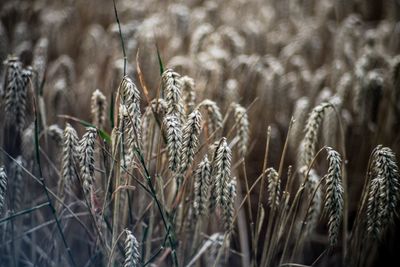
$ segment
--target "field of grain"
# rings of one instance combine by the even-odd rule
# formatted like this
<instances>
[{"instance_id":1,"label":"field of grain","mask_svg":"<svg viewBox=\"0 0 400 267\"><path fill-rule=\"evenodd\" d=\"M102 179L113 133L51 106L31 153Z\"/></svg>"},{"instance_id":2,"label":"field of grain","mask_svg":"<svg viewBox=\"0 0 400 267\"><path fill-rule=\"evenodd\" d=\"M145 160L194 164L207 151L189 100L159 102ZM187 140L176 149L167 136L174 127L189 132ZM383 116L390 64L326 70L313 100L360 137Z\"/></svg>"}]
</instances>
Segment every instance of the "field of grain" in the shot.
<instances>
[{"instance_id":1,"label":"field of grain","mask_svg":"<svg viewBox=\"0 0 400 267\"><path fill-rule=\"evenodd\" d=\"M0 95L0 267L39 266L208 267L231 266L269 267L338 266L362 267L385 266L398 259L400 248L400 177L398 167L400 144L400 3L396 0L219 0L175 0L2 0L0 4Z\"/></svg>"}]
</instances>

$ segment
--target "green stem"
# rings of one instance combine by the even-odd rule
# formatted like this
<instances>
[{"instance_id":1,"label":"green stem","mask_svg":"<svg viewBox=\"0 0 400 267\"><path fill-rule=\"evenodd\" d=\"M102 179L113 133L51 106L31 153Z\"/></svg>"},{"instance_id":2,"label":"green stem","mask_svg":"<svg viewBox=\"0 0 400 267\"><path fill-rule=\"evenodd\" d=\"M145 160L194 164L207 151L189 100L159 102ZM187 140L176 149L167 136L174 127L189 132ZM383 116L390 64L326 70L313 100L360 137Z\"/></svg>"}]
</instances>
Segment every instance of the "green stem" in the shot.
<instances>
[{"instance_id":1,"label":"green stem","mask_svg":"<svg viewBox=\"0 0 400 267\"><path fill-rule=\"evenodd\" d=\"M56 211L53 204L46 186L42 171L40 159L39 146L39 125L37 113L36 104L35 98L34 97L34 101L35 129L35 150L36 160L38 165L38 169L40 178L39 177L40 181L43 191L44 190L47 200L49 206L56 223L58 230L59 231L65 248L66 248L67 252L70 262L73 266L77 266L73 257L70 249L67 243L64 235L62 229L60 222L57 216Z\"/></svg>"},{"instance_id":2,"label":"green stem","mask_svg":"<svg viewBox=\"0 0 400 267\"><path fill-rule=\"evenodd\" d=\"M29 208L12 214L12 215L9 216L0 220L0 224L1 224L16 217L26 214L30 213L45 206L49 205L49 202L45 202L45 203L40 204L34 207Z\"/></svg>"},{"instance_id":3,"label":"green stem","mask_svg":"<svg viewBox=\"0 0 400 267\"><path fill-rule=\"evenodd\" d=\"M158 209L165 229L168 233L171 229L172 231L172 226L168 223L165 217L164 212L158 199L156 194L156 190L155 189L148 170L145 164L144 158L140 151L136 148L135 147L135 152L136 152L144 169L147 181L149 187L153 198L156 203ZM176 248L174 238L171 237L171 234L168 234L168 240L171 247L173 259L173 264L178 267L178 261L176 253ZM173 230L172 233L174 234Z\"/></svg>"}]
</instances>

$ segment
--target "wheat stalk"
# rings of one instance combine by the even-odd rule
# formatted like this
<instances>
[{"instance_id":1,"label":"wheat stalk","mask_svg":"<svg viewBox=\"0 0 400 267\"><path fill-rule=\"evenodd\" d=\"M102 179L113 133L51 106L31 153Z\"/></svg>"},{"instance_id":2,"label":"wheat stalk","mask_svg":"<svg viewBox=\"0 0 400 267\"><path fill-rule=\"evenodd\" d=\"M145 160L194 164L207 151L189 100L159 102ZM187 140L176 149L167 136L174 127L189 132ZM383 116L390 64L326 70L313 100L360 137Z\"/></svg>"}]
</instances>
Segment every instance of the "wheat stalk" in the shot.
<instances>
[{"instance_id":1,"label":"wheat stalk","mask_svg":"<svg viewBox=\"0 0 400 267\"><path fill-rule=\"evenodd\" d=\"M308 176L308 181L306 185L306 187L307 191L312 198L310 206L307 211L307 215L305 219L306 229L306 233L310 233L316 228L319 218L322 205L322 191L320 185L319 187L320 182L320 178L314 169L310 169Z\"/></svg>"},{"instance_id":2,"label":"wheat stalk","mask_svg":"<svg viewBox=\"0 0 400 267\"><path fill-rule=\"evenodd\" d=\"M144 151L148 151L151 141L152 137L151 134L154 129L153 128L155 115L162 118L166 113L167 111L167 104L164 99L160 98L156 98L158 99L153 99L150 103L150 105L146 107L145 111L142 117L142 139Z\"/></svg>"}]
</instances>

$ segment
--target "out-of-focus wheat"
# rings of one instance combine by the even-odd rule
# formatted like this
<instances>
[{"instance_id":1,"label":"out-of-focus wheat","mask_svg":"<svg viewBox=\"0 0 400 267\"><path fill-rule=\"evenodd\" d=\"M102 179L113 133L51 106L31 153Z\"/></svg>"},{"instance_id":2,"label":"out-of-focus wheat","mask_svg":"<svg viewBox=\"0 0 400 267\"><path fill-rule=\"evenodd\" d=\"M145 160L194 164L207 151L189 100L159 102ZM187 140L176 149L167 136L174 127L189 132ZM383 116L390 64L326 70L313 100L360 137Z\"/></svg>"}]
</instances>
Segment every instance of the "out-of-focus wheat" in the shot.
<instances>
[{"instance_id":1,"label":"out-of-focus wheat","mask_svg":"<svg viewBox=\"0 0 400 267\"><path fill-rule=\"evenodd\" d=\"M239 138L239 154L242 158L243 157L245 156L248 149L249 137L249 122L247 113L246 109L238 104L234 104L233 109L234 107L234 115L236 123L237 131L237 135Z\"/></svg>"},{"instance_id":2,"label":"out-of-focus wheat","mask_svg":"<svg viewBox=\"0 0 400 267\"><path fill-rule=\"evenodd\" d=\"M91 109L92 121L94 125L100 129L104 127L106 120L107 105L106 98L103 94L99 89L97 89L92 93L91 102Z\"/></svg>"},{"instance_id":3,"label":"out-of-focus wheat","mask_svg":"<svg viewBox=\"0 0 400 267\"><path fill-rule=\"evenodd\" d=\"M22 132L25 126L26 106L29 82L31 77L32 73L30 68L23 68L21 62L15 58L11 58L6 61L7 66L7 70L5 84L5 106L6 120L7 124L14 127L18 132Z\"/></svg>"},{"instance_id":4,"label":"out-of-focus wheat","mask_svg":"<svg viewBox=\"0 0 400 267\"><path fill-rule=\"evenodd\" d=\"M222 127L223 120L222 115L218 106L214 101L207 99L201 102L198 106L198 108L205 107L207 111L208 117L208 121L207 125L208 133L211 134L218 129Z\"/></svg>"},{"instance_id":5,"label":"out-of-focus wheat","mask_svg":"<svg viewBox=\"0 0 400 267\"><path fill-rule=\"evenodd\" d=\"M323 119L326 109L332 105L329 103L322 103L313 109L308 118L305 128L305 136L302 142L301 146L301 150L299 154L298 165L299 167L305 166L309 166L311 163L315 155L318 138L319 129Z\"/></svg>"}]
</instances>

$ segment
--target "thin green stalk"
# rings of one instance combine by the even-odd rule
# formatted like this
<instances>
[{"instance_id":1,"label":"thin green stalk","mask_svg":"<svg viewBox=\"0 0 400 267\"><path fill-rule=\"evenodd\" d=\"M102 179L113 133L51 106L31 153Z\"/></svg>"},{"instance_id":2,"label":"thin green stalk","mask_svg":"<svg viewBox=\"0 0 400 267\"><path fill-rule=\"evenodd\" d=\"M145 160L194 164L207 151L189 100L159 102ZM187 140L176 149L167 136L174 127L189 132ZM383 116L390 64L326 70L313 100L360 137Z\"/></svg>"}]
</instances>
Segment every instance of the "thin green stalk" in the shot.
<instances>
[{"instance_id":1,"label":"thin green stalk","mask_svg":"<svg viewBox=\"0 0 400 267\"><path fill-rule=\"evenodd\" d=\"M127 58L125 49L124 40L122 34L122 32L119 18L116 6L115 0L113 0L113 4L115 16L117 22L119 33L122 49L123 53L124 65L124 71L123 75L126 76L126 74Z\"/></svg>"},{"instance_id":2,"label":"thin green stalk","mask_svg":"<svg viewBox=\"0 0 400 267\"><path fill-rule=\"evenodd\" d=\"M253 245L253 250L254 252L253 257L253 261L252 266L256 266L258 250L259 233L261 229L262 224L261 217L260 219L264 193L265 179L265 171L267 167L268 161L269 148L270 142L271 132L271 128L272 127L268 126L266 142L264 157L262 173L262 177L258 202L258 206L256 218L255 237L255 239Z\"/></svg>"},{"instance_id":3,"label":"thin green stalk","mask_svg":"<svg viewBox=\"0 0 400 267\"><path fill-rule=\"evenodd\" d=\"M119 231L118 222L119 224L119 219L120 213L119 215L120 199L120 192L118 189L115 194L114 202L112 226L112 247L115 247L118 241ZM123 144L120 140L120 136L118 133L117 136L112 140L116 142L114 143L113 144L113 156L117 163L113 172L114 174L114 179L115 183L114 187L115 189L119 188L120 184L120 158L119 147L124 145Z\"/></svg>"},{"instance_id":4,"label":"thin green stalk","mask_svg":"<svg viewBox=\"0 0 400 267\"><path fill-rule=\"evenodd\" d=\"M285 256L289 240L290 239L293 226L295 220L299 209L298 206L303 195L304 190L307 183L312 166L315 164L316 160L323 150L324 151L327 147L323 147L317 152L310 165L308 168L304 181L301 186L297 192L288 215L288 219L294 212L292 222L286 239L284 249L282 254L281 256L280 263L281 265ZM287 221L282 225L287 225Z\"/></svg>"},{"instance_id":5,"label":"thin green stalk","mask_svg":"<svg viewBox=\"0 0 400 267\"><path fill-rule=\"evenodd\" d=\"M302 221L300 230L298 236L295 240L295 243L296 241L293 251L292 249L291 262L297 253L298 247L302 242L303 237L304 237L303 233L304 227L306 224L306 220L308 216L310 209L311 206L318 189L322 184L322 182L326 179L325 175L323 178L321 178L313 192L309 201L304 218Z\"/></svg>"},{"instance_id":6,"label":"thin green stalk","mask_svg":"<svg viewBox=\"0 0 400 267\"><path fill-rule=\"evenodd\" d=\"M56 222L57 227L62 239L63 244L67 251L68 257L70 261L70 262L73 266L77 266L73 257L70 249L67 243L61 227L61 225L56 213L54 206L47 190L47 186L46 186L44 177L43 176L41 165L39 147L39 138L38 140L39 132L39 126L37 113L36 106L36 102L34 97L34 104L35 126L35 150L36 160L37 162L40 179L41 184L46 196L51 211L54 218Z\"/></svg>"},{"instance_id":7,"label":"thin green stalk","mask_svg":"<svg viewBox=\"0 0 400 267\"><path fill-rule=\"evenodd\" d=\"M166 234L166 235L162 244L158 250L152 255L148 261L143 264L143 267L144 267L151 263L165 248L165 245L169 235L169 230Z\"/></svg>"},{"instance_id":8,"label":"thin green stalk","mask_svg":"<svg viewBox=\"0 0 400 267\"><path fill-rule=\"evenodd\" d=\"M161 217L165 230L169 232L172 227L167 221L165 217L164 212L159 201L157 197L156 191L152 182L150 174L145 164L143 156L140 151L136 148L135 147L135 152L136 152L140 160L140 162L145 172L147 182L151 192L153 198L156 203L158 209L161 216ZM172 252L173 265L178 267L178 261L176 253L175 241L175 237L171 237L171 234L168 235L168 240L171 247ZM173 231L172 230L173 235L175 235Z\"/></svg>"},{"instance_id":9,"label":"thin green stalk","mask_svg":"<svg viewBox=\"0 0 400 267\"><path fill-rule=\"evenodd\" d=\"M71 208L66 205L57 195L46 186L45 188L48 192L57 202L61 203L66 210L70 213L85 230L87 233L91 233L90 232L84 223L76 216L74 216L75 214L71 209ZM1 147L0 146L0 151L6 155L6 156L12 160L27 174L38 183L41 184L41 180L34 175L29 171L22 165L17 162L15 158L14 158Z\"/></svg>"},{"instance_id":10,"label":"thin green stalk","mask_svg":"<svg viewBox=\"0 0 400 267\"><path fill-rule=\"evenodd\" d=\"M14 213L11 215L7 217L3 218L0 220L0 224L1 224L16 217L26 214L28 214L32 212L45 206L49 205L49 202L45 202L43 203L38 205L34 207L28 208L18 212Z\"/></svg>"}]
</instances>

